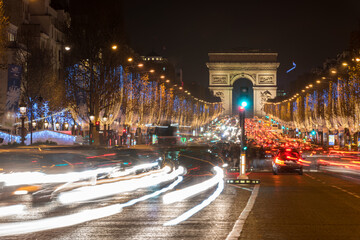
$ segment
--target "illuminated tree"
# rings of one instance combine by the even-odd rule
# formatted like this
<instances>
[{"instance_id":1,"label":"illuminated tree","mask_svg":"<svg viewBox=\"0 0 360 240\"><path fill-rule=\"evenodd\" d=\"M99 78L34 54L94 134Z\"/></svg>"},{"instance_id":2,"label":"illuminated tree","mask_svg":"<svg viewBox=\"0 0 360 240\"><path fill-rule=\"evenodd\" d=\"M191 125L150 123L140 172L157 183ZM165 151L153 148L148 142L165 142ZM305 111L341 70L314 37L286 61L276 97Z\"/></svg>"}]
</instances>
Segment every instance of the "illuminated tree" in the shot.
<instances>
[{"instance_id":1,"label":"illuminated tree","mask_svg":"<svg viewBox=\"0 0 360 240\"><path fill-rule=\"evenodd\" d=\"M8 43L7 30L9 22L9 18L5 15L4 5L3 0L0 0L0 58L1 62L4 62L4 58L6 57L5 51L7 43Z\"/></svg>"}]
</instances>

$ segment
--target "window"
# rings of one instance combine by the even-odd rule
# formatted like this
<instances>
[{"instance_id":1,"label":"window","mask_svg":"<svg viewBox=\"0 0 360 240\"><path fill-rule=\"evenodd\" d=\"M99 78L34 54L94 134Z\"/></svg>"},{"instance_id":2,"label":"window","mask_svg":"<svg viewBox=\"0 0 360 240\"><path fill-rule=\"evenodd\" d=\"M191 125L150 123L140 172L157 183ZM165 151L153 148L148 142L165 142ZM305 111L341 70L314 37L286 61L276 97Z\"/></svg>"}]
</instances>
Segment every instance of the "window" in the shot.
<instances>
[{"instance_id":1,"label":"window","mask_svg":"<svg viewBox=\"0 0 360 240\"><path fill-rule=\"evenodd\" d=\"M11 33L8 33L8 39L10 42L14 42L15 40L15 35Z\"/></svg>"}]
</instances>

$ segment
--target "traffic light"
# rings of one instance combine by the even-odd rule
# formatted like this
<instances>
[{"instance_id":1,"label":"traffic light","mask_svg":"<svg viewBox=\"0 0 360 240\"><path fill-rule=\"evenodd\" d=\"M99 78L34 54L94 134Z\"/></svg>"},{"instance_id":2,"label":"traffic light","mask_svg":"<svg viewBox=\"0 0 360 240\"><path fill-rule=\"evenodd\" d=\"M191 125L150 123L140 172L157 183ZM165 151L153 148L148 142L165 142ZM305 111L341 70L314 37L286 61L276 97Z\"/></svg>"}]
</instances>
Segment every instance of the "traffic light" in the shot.
<instances>
[{"instance_id":1,"label":"traffic light","mask_svg":"<svg viewBox=\"0 0 360 240\"><path fill-rule=\"evenodd\" d=\"M244 106L240 106L238 107L239 111L239 115L240 127L242 128L244 126L245 122L245 108Z\"/></svg>"},{"instance_id":2,"label":"traffic light","mask_svg":"<svg viewBox=\"0 0 360 240\"><path fill-rule=\"evenodd\" d=\"M96 131L100 131L100 121L96 121L95 123L96 129Z\"/></svg>"},{"instance_id":3,"label":"traffic light","mask_svg":"<svg viewBox=\"0 0 360 240\"><path fill-rule=\"evenodd\" d=\"M123 130L123 135L127 135L127 132L125 127Z\"/></svg>"},{"instance_id":4,"label":"traffic light","mask_svg":"<svg viewBox=\"0 0 360 240\"><path fill-rule=\"evenodd\" d=\"M248 104L246 101L242 101L241 104L241 106L245 108Z\"/></svg>"},{"instance_id":5,"label":"traffic light","mask_svg":"<svg viewBox=\"0 0 360 240\"><path fill-rule=\"evenodd\" d=\"M315 136L316 135L316 131L314 129L311 131L311 135Z\"/></svg>"},{"instance_id":6,"label":"traffic light","mask_svg":"<svg viewBox=\"0 0 360 240\"><path fill-rule=\"evenodd\" d=\"M243 149L245 152L247 150L247 146L244 146Z\"/></svg>"}]
</instances>

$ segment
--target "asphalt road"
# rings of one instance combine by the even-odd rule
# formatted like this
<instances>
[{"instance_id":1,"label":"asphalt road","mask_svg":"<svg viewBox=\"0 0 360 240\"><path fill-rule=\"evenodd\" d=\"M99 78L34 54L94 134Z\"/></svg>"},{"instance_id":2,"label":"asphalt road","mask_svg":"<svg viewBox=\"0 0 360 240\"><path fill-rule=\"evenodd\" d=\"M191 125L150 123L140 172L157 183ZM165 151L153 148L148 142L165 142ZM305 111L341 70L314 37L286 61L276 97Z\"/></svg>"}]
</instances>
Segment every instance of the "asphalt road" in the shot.
<instances>
[{"instance_id":1,"label":"asphalt road","mask_svg":"<svg viewBox=\"0 0 360 240\"><path fill-rule=\"evenodd\" d=\"M236 229L241 232L240 239L360 239L360 178L357 172L340 172L332 168L322 167L319 172L307 171L301 176L295 173L282 173L276 176L269 172L253 172L248 176L253 179L260 179L259 192L256 198L252 197L254 185L227 185L218 197L207 206L187 219L174 226L163 226L167 222L176 218L205 201L217 190L216 186L189 199L167 205L162 202L162 195L156 196L127 207L112 215L72 226L42 231L34 233L1 237L1 239L226 239L241 215L242 217L245 209L250 210L249 214L243 225ZM21 200L30 209L24 214L0 219L0 233L3 224L13 222L30 221L68 215L84 211L128 202L153 193L169 186L172 182L167 182L155 187L135 191L106 198L98 199L68 206L64 206L55 202L36 205L32 205L30 196L24 196ZM173 158L189 170L184 180L174 189L178 190L204 181L211 178L214 165L221 165L222 161L209 153L206 149L178 149L167 153L169 158ZM39 160L47 166L51 166L64 160L68 162L76 162L89 156L96 155L101 155L105 152L97 150L93 151L77 152L57 150L61 160L54 158L51 153L45 158L42 153L33 152L26 155L31 156L31 161ZM113 156L107 157L103 156L101 161L109 162ZM249 202L250 198L254 199L254 206L249 209ZM21 151L13 155L20 159L23 155ZM2 200L1 204L7 204L6 200ZM0 156L10 156L6 153ZM8 164L9 159L3 163Z\"/></svg>"},{"instance_id":2,"label":"asphalt road","mask_svg":"<svg viewBox=\"0 0 360 240\"><path fill-rule=\"evenodd\" d=\"M360 239L360 190L358 180L354 179L345 179L343 175L339 175L331 173L315 172L310 172L300 176L296 174L286 173L275 176L270 173L257 173L251 174L252 178L261 178L261 187L253 209L246 222L240 239L353 239Z\"/></svg>"}]
</instances>

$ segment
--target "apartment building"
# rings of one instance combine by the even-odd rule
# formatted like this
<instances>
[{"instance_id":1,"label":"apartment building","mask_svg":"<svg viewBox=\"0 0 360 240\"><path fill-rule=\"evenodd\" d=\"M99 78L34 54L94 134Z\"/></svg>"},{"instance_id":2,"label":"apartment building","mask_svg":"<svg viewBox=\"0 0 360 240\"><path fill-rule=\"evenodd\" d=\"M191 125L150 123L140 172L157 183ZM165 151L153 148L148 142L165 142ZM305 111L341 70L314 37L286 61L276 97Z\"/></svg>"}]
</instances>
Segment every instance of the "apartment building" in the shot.
<instances>
[{"instance_id":1,"label":"apartment building","mask_svg":"<svg viewBox=\"0 0 360 240\"><path fill-rule=\"evenodd\" d=\"M54 70L60 79L62 76L63 60L65 36L65 31L70 25L70 16L64 9L54 9L51 5L51 0L4 0L5 12L9 18L8 37L8 44L5 58L1 60L0 79L0 129L13 129L13 125L17 118L18 106L20 95L20 86L22 78L22 73L27 69L22 69L21 59L17 56L18 51L26 51L28 41L37 47L48 50L52 56Z\"/></svg>"}]
</instances>

